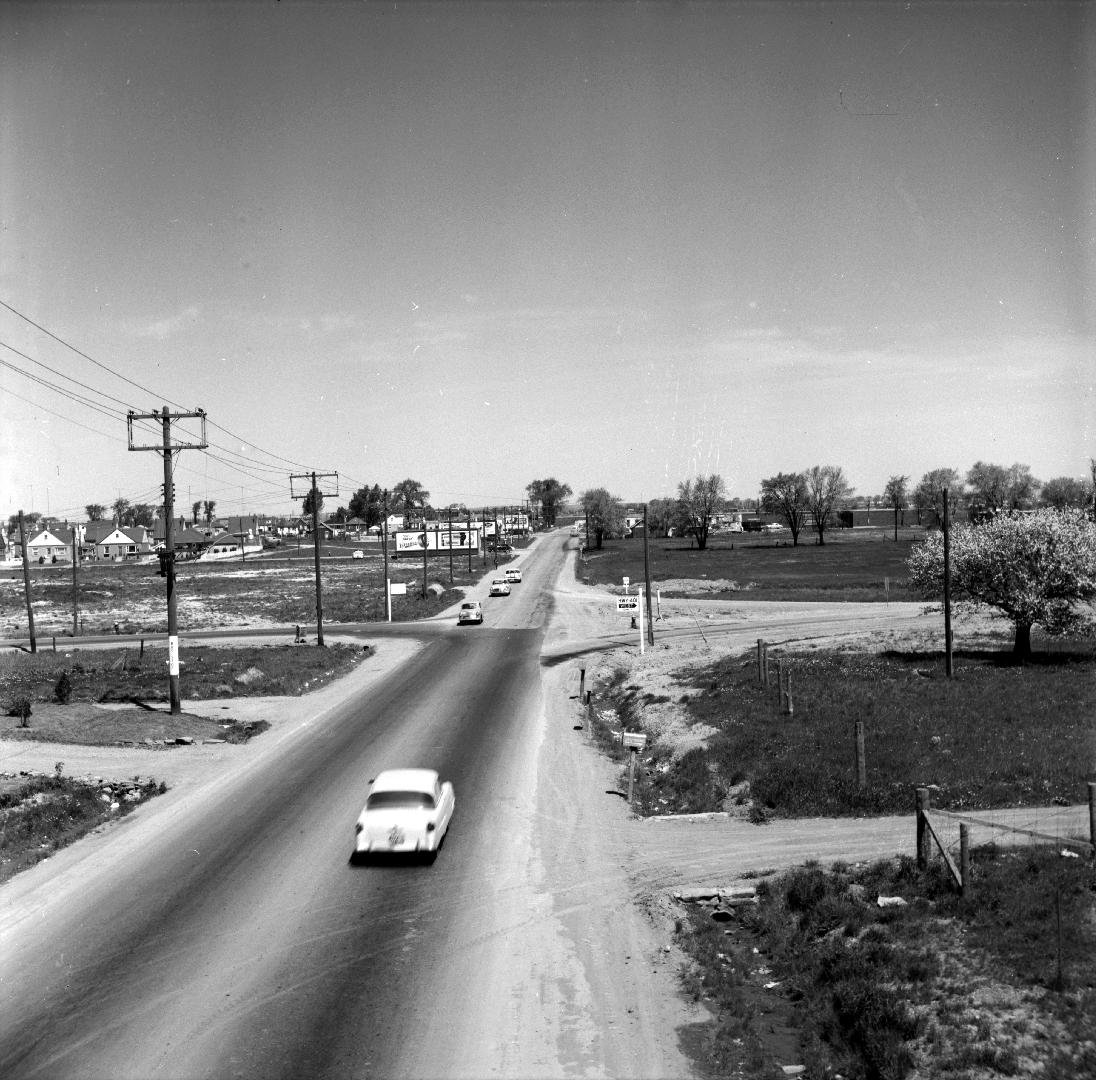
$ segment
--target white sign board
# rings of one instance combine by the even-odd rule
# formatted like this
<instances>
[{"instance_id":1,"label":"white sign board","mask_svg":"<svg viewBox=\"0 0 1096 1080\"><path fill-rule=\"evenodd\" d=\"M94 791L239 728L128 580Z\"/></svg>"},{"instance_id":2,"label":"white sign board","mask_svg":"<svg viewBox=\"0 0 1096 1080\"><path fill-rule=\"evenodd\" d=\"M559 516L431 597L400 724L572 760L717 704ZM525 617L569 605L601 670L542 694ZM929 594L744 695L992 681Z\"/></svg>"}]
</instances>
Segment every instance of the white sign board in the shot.
<instances>
[{"instance_id":1,"label":"white sign board","mask_svg":"<svg viewBox=\"0 0 1096 1080\"><path fill-rule=\"evenodd\" d=\"M467 524L459 527L455 522L451 534L448 528L413 531L399 531L395 533L395 550L397 554L414 553L421 553L425 545L429 551L479 552L479 529L468 530Z\"/></svg>"},{"instance_id":2,"label":"white sign board","mask_svg":"<svg viewBox=\"0 0 1096 1080\"><path fill-rule=\"evenodd\" d=\"M391 582L389 589L390 595L406 595L407 590L407 586L405 582Z\"/></svg>"},{"instance_id":3,"label":"white sign board","mask_svg":"<svg viewBox=\"0 0 1096 1080\"><path fill-rule=\"evenodd\" d=\"M646 745L647 737L645 733L624 732L622 738L624 748L632 750L640 750L644 749Z\"/></svg>"},{"instance_id":4,"label":"white sign board","mask_svg":"<svg viewBox=\"0 0 1096 1080\"><path fill-rule=\"evenodd\" d=\"M640 597L637 595L625 595L617 598L617 611L625 613L634 613L639 610L640 602Z\"/></svg>"}]
</instances>

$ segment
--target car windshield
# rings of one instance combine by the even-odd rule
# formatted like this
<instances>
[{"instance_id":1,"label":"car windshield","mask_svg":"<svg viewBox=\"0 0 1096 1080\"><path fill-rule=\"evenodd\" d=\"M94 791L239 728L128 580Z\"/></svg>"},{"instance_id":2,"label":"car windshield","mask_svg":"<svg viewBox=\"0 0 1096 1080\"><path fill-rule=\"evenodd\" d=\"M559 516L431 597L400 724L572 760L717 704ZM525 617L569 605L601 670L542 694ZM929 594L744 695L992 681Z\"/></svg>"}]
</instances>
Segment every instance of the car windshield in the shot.
<instances>
[{"instance_id":1,"label":"car windshield","mask_svg":"<svg viewBox=\"0 0 1096 1080\"><path fill-rule=\"evenodd\" d=\"M384 791L371 794L368 799L367 809L422 808L433 809L434 801L432 794L426 792L406 791Z\"/></svg>"}]
</instances>

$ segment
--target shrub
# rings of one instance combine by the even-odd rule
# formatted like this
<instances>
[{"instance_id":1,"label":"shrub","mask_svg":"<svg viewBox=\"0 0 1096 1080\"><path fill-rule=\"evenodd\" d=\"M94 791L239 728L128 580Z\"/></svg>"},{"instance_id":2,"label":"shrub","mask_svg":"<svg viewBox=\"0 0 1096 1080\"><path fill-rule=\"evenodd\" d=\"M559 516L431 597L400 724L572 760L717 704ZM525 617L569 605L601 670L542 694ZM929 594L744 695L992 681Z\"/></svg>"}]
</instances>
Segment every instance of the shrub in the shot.
<instances>
[{"instance_id":1,"label":"shrub","mask_svg":"<svg viewBox=\"0 0 1096 1080\"><path fill-rule=\"evenodd\" d=\"M7 715L13 717L18 717L20 720L20 727L28 727L28 719L32 713L31 700L25 696L20 696L13 701L8 710Z\"/></svg>"},{"instance_id":2,"label":"shrub","mask_svg":"<svg viewBox=\"0 0 1096 1080\"><path fill-rule=\"evenodd\" d=\"M67 704L71 698L72 690L72 684L67 672L62 672L55 685L54 694L55 701L61 704Z\"/></svg>"}]
</instances>

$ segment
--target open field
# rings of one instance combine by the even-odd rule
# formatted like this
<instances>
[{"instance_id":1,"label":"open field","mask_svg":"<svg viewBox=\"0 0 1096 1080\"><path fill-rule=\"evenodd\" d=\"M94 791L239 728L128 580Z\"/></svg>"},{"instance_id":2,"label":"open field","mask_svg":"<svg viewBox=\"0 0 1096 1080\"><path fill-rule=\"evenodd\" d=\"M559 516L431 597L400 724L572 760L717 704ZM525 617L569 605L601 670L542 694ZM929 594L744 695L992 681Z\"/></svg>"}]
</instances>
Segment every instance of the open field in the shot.
<instances>
[{"instance_id":1,"label":"open field","mask_svg":"<svg viewBox=\"0 0 1096 1080\"><path fill-rule=\"evenodd\" d=\"M294 549L229 562L180 561L177 566L176 590L179 630L184 631L246 626L264 627L316 623L314 552L306 547L299 556ZM156 563L89 563L78 567L75 598L71 566L34 566L30 573L36 634L42 637L72 635L74 605L82 634L111 633L117 625L123 633L166 633L167 615L165 579L158 574ZM321 573L324 622L362 622L384 620L383 559L373 544L360 548L368 553L364 559L350 558L351 548L325 547ZM393 599L394 618L411 620L434 615L460 598L462 588L478 580L495 560L481 556L472 558L472 572L468 571L468 557L454 556L452 581L448 556L432 557L427 567L425 600L422 561L403 559L389 562L389 579L407 584L407 594ZM10 565L0 572L0 637L25 637L28 631L22 569Z\"/></svg>"},{"instance_id":2,"label":"open field","mask_svg":"<svg viewBox=\"0 0 1096 1080\"><path fill-rule=\"evenodd\" d=\"M827 816L902 813L909 809L913 786L934 785L933 805L953 810L1082 802L1086 783L1096 777L1096 647L1088 642L1053 645L1022 667L1012 665L1007 651L959 651L954 679L946 680L941 654L896 648L877 653L769 651L771 683L761 685L755 656L738 656L680 669L661 693L653 694L623 670L603 690L608 726L643 730L648 718L664 708L676 709L684 725L700 734L699 744L678 756L673 745L654 743L639 790L639 806L647 813L704 812L750 803L756 815ZM859 788L855 763L854 720L863 721L868 786ZM776 661L792 684L793 716L783 715L777 688Z\"/></svg>"},{"instance_id":3,"label":"open field","mask_svg":"<svg viewBox=\"0 0 1096 1080\"><path fill-rule=\"evenodd\" d=\"M874 530L835 530L820 547L811 537L801 534L799 546L792 546L789 532L762 537L756 534L716 534L703 552L685 540L651 538L649 545L652 586L668 597L724 597L739 600L803 601L858 601L917 600L907 587L908 572L905 563L914 545L924 538L924 530L902 529L896 544L891 533ZM586 550L576 573L587 584L619 587L626 575L634 585L644 580L644 553L642 539L606 541L602 549Z\"/></svg>"}]
</instances>

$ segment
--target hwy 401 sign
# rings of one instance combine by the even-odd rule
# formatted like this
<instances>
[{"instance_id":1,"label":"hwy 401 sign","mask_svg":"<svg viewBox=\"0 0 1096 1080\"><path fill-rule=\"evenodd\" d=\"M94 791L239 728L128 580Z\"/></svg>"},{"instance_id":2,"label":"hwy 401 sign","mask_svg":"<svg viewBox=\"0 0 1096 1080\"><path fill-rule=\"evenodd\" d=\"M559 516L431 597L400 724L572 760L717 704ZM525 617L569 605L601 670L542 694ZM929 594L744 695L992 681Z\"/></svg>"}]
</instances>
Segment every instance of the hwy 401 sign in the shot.
<instances>
[{"instance_id":1,"label":"hwy 401 sign","mask_svg":"<svg viewBox=\"0 0 1096 1080\"><path fill-rule=\"evenodd\" d=\"M625 595L617 597L617 611L621 613L634 613L638 612L640 604L640 595Z\"/></svg>"}]
</instances>

